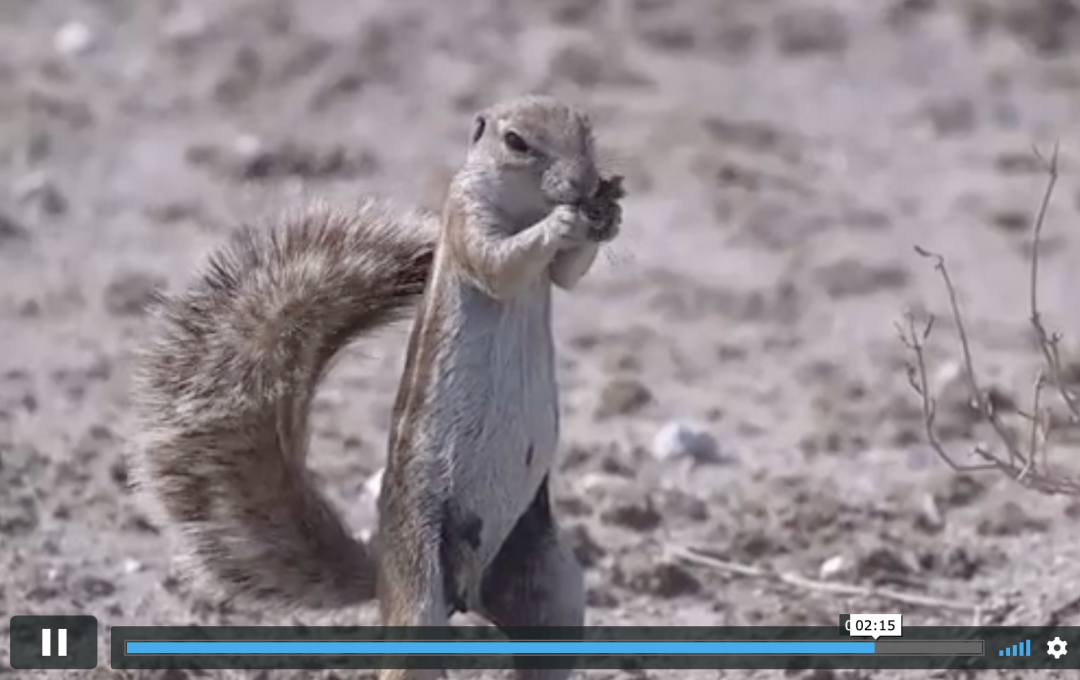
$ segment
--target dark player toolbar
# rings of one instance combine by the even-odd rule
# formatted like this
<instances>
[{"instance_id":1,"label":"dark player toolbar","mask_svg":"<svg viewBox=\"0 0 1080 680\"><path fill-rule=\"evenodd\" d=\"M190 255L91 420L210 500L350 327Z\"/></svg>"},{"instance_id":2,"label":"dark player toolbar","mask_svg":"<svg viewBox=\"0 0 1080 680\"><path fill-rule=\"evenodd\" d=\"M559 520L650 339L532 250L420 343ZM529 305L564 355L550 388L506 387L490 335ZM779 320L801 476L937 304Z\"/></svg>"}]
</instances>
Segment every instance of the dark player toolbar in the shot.
<instances>
[{"instance_id":1,"label":"dark player toolbar","mask_svg":"<svg viewBox=\"0 0 1080 680\"><path fill-rule=\"evenodd\" d=\"M501 629L482 627L441 628L315 627L153 627L111 626L108 664L115 669L299 669L361 669L399 667L458 668L507 668L521 664L539 667L688 669L815 668L855 669L894 668L1038 669L1078 667L1078 657L1067 654L1070 641L1080 641L1080 628L960 627L902 627L899 615L843 615L839 627L619 627ZM91 669L102 661L97 651L98 623L93 616L16 616L11 619L10 659L13 669Z\"/></svg>"}]
</instances>

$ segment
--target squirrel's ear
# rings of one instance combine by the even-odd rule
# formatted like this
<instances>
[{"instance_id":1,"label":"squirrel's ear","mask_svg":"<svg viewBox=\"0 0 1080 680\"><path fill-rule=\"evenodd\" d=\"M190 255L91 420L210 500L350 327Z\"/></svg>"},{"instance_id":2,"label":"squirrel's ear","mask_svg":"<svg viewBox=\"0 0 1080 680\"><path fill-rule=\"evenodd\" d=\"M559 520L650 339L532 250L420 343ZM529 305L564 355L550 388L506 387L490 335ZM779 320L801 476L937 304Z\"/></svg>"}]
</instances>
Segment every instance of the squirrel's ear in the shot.
<instances>
[{"instance_id":1,"label":"squirrel's ear","mask_svg":"<svg viewBox=\"0 0 1080 680\"><path fill-rule=\"evenodd\" d=\"M476 143L483 135L485 131L487 123L485 118L483 115L479 115L474 119L473 128L471 136L471 143Z\"/></svg>"}]
</instances>

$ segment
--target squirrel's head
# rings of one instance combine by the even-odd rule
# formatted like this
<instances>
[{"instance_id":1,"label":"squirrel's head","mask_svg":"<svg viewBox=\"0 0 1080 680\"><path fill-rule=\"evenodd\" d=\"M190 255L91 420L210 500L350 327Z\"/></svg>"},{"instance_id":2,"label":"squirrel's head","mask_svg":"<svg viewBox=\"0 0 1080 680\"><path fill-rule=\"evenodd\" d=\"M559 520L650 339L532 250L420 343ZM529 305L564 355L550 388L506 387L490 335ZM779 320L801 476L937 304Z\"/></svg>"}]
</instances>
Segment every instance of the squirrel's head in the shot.
<instances>
[{"instance_id":1,"label":"squirrel's head","mask_svg":"<svg viewBox=\"0 0 1080 680\"><path fill-rule=\"evenodd\" d=\"M474 118L466 167L472 181L480 180L484 186L484 194L497 203L493 208L522 213L521 217L540 219L556 205L580 203L596 191L600 177L595 158L592 125L585 114L558 100L547 96L532 95L506 101L482 111Z\"/></svg>"}]
</instances>

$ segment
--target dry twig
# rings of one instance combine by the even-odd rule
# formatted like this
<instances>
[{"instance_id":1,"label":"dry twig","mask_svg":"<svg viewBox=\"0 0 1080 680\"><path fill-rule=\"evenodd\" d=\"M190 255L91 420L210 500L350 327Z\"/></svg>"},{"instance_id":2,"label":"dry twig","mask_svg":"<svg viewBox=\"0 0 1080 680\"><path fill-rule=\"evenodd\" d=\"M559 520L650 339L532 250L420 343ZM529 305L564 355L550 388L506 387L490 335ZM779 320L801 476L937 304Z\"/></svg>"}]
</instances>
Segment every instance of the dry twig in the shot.
<instances>
[{"instance_id":1,"label":"dry twig","mask_svg":"<svg viewBox=\"0 0 1080 680\"><path fill-rule=\"evenodd\" d=\"M978 462L960 463L938 437L935 425L937 403L931 392L924 346L934 326L933 316L920 324L910 311L905 316L905 323L898 326L899 337L914 357L908 368L908 379L911 386L920 397L925 434L932 449L954 470L965 472L991 470L1003 472L1026 487L1049 494L1080 495L1080 481L1054 472L1049 468L1047 458L1055 423L1043 402L1044 390L1049 382L1068 411L1066 426L1076 426L1080 421L1080 399L1070 390L1064 377L1059 348L1061 336L1046 329L1038 305L1039 252L1046 214L1058 177L1058 150L1057 146L1049 159L1039 156L1046 166L1049 177L1033 227L1029 273L1029 322L1034 330L1044 365L1036 378L1030 411L1020 414L1030 425L1025 441L1014 435L1003 422L990 393L981 387L977 378L969 340L955 289L943 256L917 246L915 252L933 261L946 289L952 320L956 327L962 359L962 370L971 404L978 416L991 427L1004 449L1004 454L981 444L972 450Z\"/></svg>"},{"instance_id":2,"label":"dry twig","mask_svg":"<svg viewBox=\"0 0 1080 680\"><path fill-rule=\"evenodd\" d=\"M961 602L887 589L828 582L811 579L795 573L782 573L769 568L757 567L726 560L713 554L706 549L694 547L684 547L673 550L673 557L686 563L710 568L732 574L754 578L764 579L802 589L819 591L835 595L868 599L876 598L916 606L955 611L972 612L979 619L984 612L996 610L1001 607Z\"/></svg>"}]
</instances>

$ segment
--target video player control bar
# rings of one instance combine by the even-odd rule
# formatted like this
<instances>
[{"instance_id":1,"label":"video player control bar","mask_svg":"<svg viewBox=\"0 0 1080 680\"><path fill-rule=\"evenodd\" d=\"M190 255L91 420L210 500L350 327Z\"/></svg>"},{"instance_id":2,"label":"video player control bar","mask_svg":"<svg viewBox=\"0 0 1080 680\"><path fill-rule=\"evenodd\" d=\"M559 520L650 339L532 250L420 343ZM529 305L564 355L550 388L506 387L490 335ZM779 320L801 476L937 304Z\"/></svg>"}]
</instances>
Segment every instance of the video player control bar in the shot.
<instances>
[{"instance_id":1,"label":"video player control bar","mask_svg":"<svg viewBox=\"0 0 1080 680\"><path fill-rule=\"evenodd\" d=\"M897 640L874 641L704 641L688 642L562 641L457 641L450 642L418 641L127 641L124 652L129 655L386 655L670 655L868 655L983 655L984 645L982 640L944 641Z\"/></svg>"}]
</instances>

